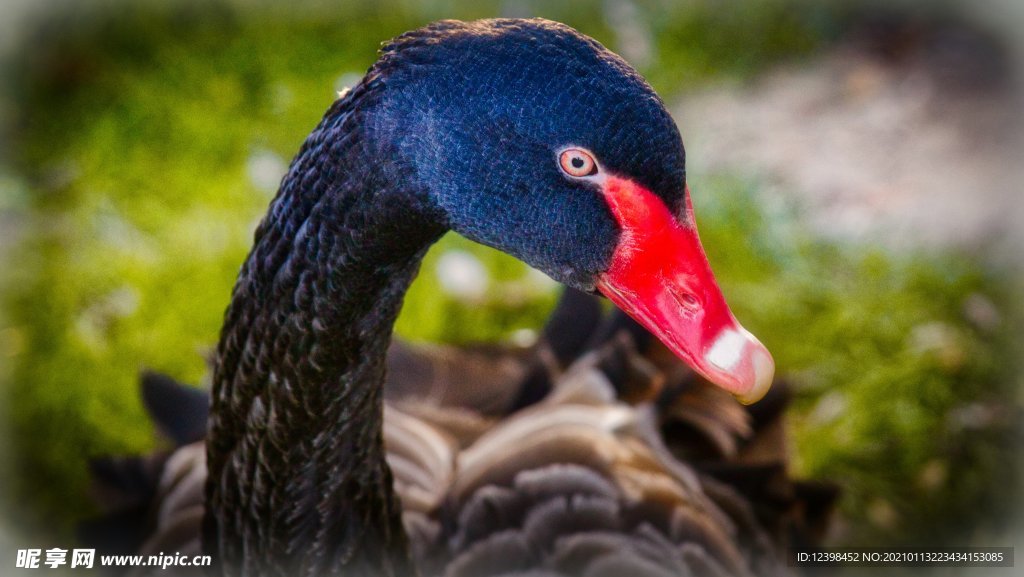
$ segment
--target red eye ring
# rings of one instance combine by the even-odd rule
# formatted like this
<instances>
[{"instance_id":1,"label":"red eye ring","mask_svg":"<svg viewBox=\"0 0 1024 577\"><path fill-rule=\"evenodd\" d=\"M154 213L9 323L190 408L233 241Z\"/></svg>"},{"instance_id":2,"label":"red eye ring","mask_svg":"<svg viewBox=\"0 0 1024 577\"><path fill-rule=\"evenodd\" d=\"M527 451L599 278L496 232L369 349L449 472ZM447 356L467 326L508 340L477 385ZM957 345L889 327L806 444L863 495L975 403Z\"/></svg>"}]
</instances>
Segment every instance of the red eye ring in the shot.
<instances>
[{"instance_id":1,"label":"red eye ring","mask_svg":"<svg viewBox=\"0 0 1024 577\"><path fill-rule=\"evenodd\" d=\"M597 163L593 157L588 151L578 148L568 148L561 152L559 156L559 164L562 171L570 177L578 178L596 175L598 171Z\"/></svg>"}]
</instances>

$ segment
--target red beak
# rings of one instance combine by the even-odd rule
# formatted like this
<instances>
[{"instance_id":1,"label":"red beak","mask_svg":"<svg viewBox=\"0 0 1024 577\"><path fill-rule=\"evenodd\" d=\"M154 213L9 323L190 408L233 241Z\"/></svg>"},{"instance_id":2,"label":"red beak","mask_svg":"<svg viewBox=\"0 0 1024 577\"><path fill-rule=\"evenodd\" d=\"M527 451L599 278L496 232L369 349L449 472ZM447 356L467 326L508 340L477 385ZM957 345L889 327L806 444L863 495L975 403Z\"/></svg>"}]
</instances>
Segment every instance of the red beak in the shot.
<instances>
[{"instance_id":1,"label":"red beak","mask_svg":"<svg viewBox=\"0 0 1024 577\"><path fill-rule=\"evenodd\" d=\"M629 180L606 175L602 184L604 195L623 232L609 268L599 279L597 288L618 306L639 322L691 367L710 381L733 394L742 402L749 404L761 399L771 386L774 373L774 361L766 348L737 322L728 307L714 277L699 239L688 189L686 193L686 216L682 223L671 214L663 201L651 192Z\"/></svg>"}]
</instances>

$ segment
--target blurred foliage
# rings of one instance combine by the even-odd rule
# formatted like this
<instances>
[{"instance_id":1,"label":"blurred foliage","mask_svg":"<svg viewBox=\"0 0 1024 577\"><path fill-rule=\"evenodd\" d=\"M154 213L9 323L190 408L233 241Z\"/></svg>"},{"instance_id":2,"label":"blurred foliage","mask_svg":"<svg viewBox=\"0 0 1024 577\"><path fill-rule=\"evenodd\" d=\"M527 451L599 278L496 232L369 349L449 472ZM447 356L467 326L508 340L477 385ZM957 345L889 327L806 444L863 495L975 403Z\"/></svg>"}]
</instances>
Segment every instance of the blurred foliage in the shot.
<instances>
[{"instance_id":1,"label":"blurred foliage","mask_svg":"<svg viewBox=\"0 0 1024 577\"><path fill-rule=\"evenodd\" d=\"M207 373L203 358L214 343L231 285L261 215L290 157L341 88L358 80L384 39L437 18L537 14L566 22L618 49L631 47L629 22L640 22L650 37L650 50L632 56L664 96L722 74L747 75L775 59L806 53L837 34L837 15L814 2L656 2L598 2L414 3L305 4L244 10L242 2L118 4L117 11L71 9L43 20L8 86L16 105L14 180L4 178L4 203L24 208L31 232L16 252L5 286L6 327L0 325L0 351L13 361L13 376L7 389L19 491L38 518L65 528L88 509L86 457L103 454L141 452L151 447L154 436L138 401L136 373L146 366L198 384ZM696 202L708 251L737 315L775 351L780 369L794 374L801 394L795 440L801 473L844 481L846 511L860 535L946 536L956 527L969 528L994 505L994 486L1012 486L1007 438L998 427L978 427L993 404L1011 397L1010 298L1003 283L966 258L911 260L838 248L804 236L787 215L757 213L746 185L725 179L703 182ZM405 337L457 341L507 338L540 325L555 293L519 262L449 235L430 253L396 329ZM476 255L490 279L487 294L467 300L445 292L435 271L439 256L453 248ZM997 311L998 326L971 324L964 311L972 305Z\"/></svg>"},{"instance_id":2,"label":"blurred foliage","mask_svg":"<svg viewBox=\"0 0 1024 577\"><path fill-rule=\"evenodd\" d=\"M798 398L792 416L797 471L809 477L834 481L843 488L841 507L850 524L838 537L851 544L898 545L961 544L1002 532L1011 521L1019 491L1020 395L1022 310L1015 296L1020 283L1010 272L993 271L966 255L895 255L871 247L838 245L810 237L791 209L759 205L750 186L723 176L702 181L694 199L704 245L735 314L774 354L779 372L793 384Z\"/></svg>"}]
</instances>

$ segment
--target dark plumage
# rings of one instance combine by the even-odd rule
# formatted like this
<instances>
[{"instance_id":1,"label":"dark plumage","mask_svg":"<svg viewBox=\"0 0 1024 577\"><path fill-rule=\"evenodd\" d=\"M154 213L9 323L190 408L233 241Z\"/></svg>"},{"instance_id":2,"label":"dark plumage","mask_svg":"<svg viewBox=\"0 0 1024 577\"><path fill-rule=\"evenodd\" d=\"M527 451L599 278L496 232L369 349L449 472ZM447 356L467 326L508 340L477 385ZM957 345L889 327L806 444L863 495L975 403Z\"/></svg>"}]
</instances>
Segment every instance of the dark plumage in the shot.
<instances>
[{"instance_id":1,"label":"dark plumage","mask_svg":"<svg viewBox=\"0 0 1024 577\"><path fill-rule=\"evenodd\" d=\"M746 408L689 372L651 339L638 351L633 337L645 333L623 314L601 315L593 297L569 291L532 350L490 348L464 351L442 347L418 348L397 342L389 351L384 431L387 456L404 509L403 522L421 575L600 575L628 569L637 576L672 574L786 575L781 554L790 546L819 544L837 493L831 485L792 481L786 470L785 446L776 431L788 397L782 385L766 405ZM205 460L201 443L142 458L101 460L95 476L111 514L83 527L88 544L119 553L198 550ZM152 415L160 431L174 430L169 424L205 416L204 404L192 402L198 391L148 373L142 381L144 399L159 393L169 401ZM507 405L521 390L543 382L542 401L524 406ZM596 337L564 364L552 359L584 333ZM565 311L597 312L593 323L576 323ZM475 393L497 383L509 390L495 399ZM628 459L617 463L600 455L628 447ZM173 575L200 575L202 571L177 568ZM629 395L637 400L633 408L615 401ZM508 369L497 376L482 369L495 365ZM618 423L609 429L600 424L609 418ZM642 479L646 489L641 488L627 479Z\"/></svg>"},{"instance_id":2,"label":"dark plumage","mask_svg":"<svg viewBox=\"0 0 1024 577\"><path fill-rule=\"evenodd\" d=\"M581 358L586 340L571 332L522 364L506 382L520 384L507 397L464 388L432 404L396 385L385 409L385 359L395 318L427 248L448 229L517 257L575 289L629 296L628 283L640 278L623 271L644 232L643 209L671 220L655 233L687 242L694 261L672 269L652 322L679 347L703 347L672 333L685 316L715 350L695 360L740 392L766 386L774 367L766 350L734 322L715 286L695 289L694 279L711 279L687 206L683 145L674 123L654 91L620 58L566 26L542 20L492 20L469 23L445 21L403 35L388 43L361 82L336 102L302 146L259 228L234 289L217 349L205 453L193 443L168 459L157 490L159 534L144 548L199 549L193 535L202 512L202 545L223 575L412 575L417 564L428 573L469 576L491 574L669 575L686 571L739 574L782 567L740 496L731 490L703 491L700 475L676 459L658 431L677 409L727 453L753 431L742 408L721 409L739 424L717 431L714 406L673 406L661 416L650 402L679 366L663 371L634 352L642 331L604 327ZM559 166L559 149L582 147L599 160L602 182L570 177ZM188 440L191 421L164 416L152 410L175 441ZM694 320L705 306L716 317L703 324ZM619 272L611 286L604 275L615 263Z\"/></svg>"}]
</instances>

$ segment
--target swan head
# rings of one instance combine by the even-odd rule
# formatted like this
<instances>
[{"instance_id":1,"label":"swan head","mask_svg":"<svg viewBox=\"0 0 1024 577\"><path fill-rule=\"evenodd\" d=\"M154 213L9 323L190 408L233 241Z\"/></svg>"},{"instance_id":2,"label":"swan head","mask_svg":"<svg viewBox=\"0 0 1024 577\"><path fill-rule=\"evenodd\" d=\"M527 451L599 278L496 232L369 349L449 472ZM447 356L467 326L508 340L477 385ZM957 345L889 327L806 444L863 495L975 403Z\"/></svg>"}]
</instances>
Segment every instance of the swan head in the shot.
<instances>
[{"instance_id":1,"label":"swan head","mask_svg":"<svg viewBox=\"0 0 1024 577\"><path fill-rule=\"evenodd\" d=\"M399 37L386 46L364 82L380 82L384 88L371 119L371 128L389 144L390 170L401 172L444 227L515 256L559 281L580 290L601 292L648 329L697 372L747 403L761 399L773 381L774 363L767 349L735 320L719 288L700 243L686 179L684 146L678 130L660 98L632 67L597 42L564 25L542 20L488 20L470 23L444 21Z\"/></svg>"}]
</instances>

